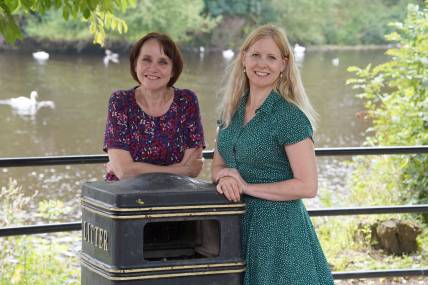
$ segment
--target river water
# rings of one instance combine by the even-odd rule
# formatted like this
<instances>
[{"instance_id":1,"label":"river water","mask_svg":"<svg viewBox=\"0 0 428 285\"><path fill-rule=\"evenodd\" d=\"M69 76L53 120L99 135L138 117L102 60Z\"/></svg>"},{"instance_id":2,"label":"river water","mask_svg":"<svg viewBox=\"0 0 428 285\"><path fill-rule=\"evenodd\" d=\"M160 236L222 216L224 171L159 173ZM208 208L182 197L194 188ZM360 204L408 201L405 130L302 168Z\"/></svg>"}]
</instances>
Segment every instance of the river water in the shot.
<instances>
[{"instance_id":1,"label":"river water","mask_svg":"<svg viewBox=\"0 0 428 285\"><path fill-rule=\"evenodd\" d=\"M103 140L107 103L110 95L114 90L130 88L135 85L129 73L127 55L120 55L120 64L103 65L103 55L63 55L51 54L48 62L40 63L33 59L30 53L9 52L2 51L0 55L0 100L21 96L29 96L32 90L37 90L40 101L53 101L55 108L48 106L40 109L33 115L21 115L8 105L0 105L0 157L16 157L62 155L100 154ZM386 60L383 50L351 51L307 52L300 64L304 84L312 102L320 117L319 125L315 137L316 147L361 146L364 139L365 131L370 123L358 116L364 109L362 101L355 96L356 92L344 83L353 75L346 71L347 67L354 65L365 67L368 63L377 64ZM58 199L63 201L73 209L76 217L66 220L77 220L81 182L103 178L103 165L81 165L76 166L40 167L21 167L0 169L0 186L6 186L10 179L15 179L23 192L29 195L38 190L36 201L47 199ZM196 53L189 53L185 55L185 69L176 87L193 89L198 95L205 129L207 149L211 149L214 145L216 124L216 107L220 99L219 92L228 62L222 58L221 53L206 54L202 57ZM345 161L350 158L319 158L320 189L324 191L332 191L343 186L343 178L347 171ZM208 180L209 164L208 160L200 177ZM334 58L340 59L338 66L331 63Z\"/></svg>"}]
</instances>

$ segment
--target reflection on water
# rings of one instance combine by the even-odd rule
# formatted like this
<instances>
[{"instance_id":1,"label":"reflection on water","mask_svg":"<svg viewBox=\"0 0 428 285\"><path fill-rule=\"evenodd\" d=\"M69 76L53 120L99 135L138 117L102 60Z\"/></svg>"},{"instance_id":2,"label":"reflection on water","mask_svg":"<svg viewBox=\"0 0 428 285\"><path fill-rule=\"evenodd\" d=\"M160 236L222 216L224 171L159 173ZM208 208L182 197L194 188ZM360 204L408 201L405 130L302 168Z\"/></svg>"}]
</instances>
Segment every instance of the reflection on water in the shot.
<instances>
[{"instance_id":1,"label":"reflection on water","mask_svg":"<svg viewBox=\"0 0 428 285\"><path fill-rule=\"evenodd\" d=\"M0 100L29 95L32 90L36 90L39 95L38 100L54 102L55 108L41 108L32 116L17 115L9 105L0 105L1 123L0 142L2 146L0 150L0 157L40 156L55 155L100 154L101 149L107 104L110 95L114 90L130 88L135 85L129 73L128 63L125 55L120 55L121 61L117 64L104 65L103 56L67 55L51 54L49 60L43 64L38 64L32 57L30 53L0 52ZM333 52L306 52L301 67L304 83L312 102L321 117L315 139L316 147L360 146L364 138L364 132L369 123L355 116L363 109L362 102L355 97L355 92L344 82L352 75L346 72L347 67L351 65L365 66L369 63L376 64L386 59L382 51L337 51ZM64 200L78 208L79 199L70 199L79 196L81 182L91 179L102 179L103 165L85 165L87 166L10 168L1 170L0 186L6 185L10 177L15 178L27 193L40 192L39 198L56 198ZM228 62L219 54L195 54L185 54L185 69L176 86L180 88L190 88L198 94L206 137L207 149L214 148L216 124L216 107L219 101L219 91ZM334 159L330 157L330 161L320 160L320 180L326 179L337 167L332 167ZM209 179L208 162L201 177Z\"/></svg>"}]
</instances>

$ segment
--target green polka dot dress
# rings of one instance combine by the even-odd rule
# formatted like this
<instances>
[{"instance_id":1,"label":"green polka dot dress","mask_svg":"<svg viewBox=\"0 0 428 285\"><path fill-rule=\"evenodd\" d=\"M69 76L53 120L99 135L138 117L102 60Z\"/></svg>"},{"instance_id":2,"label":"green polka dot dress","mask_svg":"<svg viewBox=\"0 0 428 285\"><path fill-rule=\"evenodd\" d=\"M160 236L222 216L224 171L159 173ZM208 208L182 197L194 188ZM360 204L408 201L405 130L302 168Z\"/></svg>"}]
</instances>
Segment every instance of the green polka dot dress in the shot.
<instances>
[{"instance_id":1,"label":"green polka dot dress","mask_svg":"<svg viewBox=\"0 0 428 285\"><path fill-rule=\"evenodd\" d=\"M301 200L285 201L269 201L248 196L243 196L247 209L242 221L242 253L247 263L247 267L244 277L243 285L317 285L334 284L332 276L313 227L307 212ZM292 171L284 149L284 145L296 143L312 136L312 130L309 120L299 108L283 99L278 93L272 92L262 105L254 118L243 127L247 95L242 99L239 107L228 127L220 130L218 138L218 150L228 167L237 169L245 180L249 183L268 183L277 182L293 178Z\"/></svg>"}]
</instances>

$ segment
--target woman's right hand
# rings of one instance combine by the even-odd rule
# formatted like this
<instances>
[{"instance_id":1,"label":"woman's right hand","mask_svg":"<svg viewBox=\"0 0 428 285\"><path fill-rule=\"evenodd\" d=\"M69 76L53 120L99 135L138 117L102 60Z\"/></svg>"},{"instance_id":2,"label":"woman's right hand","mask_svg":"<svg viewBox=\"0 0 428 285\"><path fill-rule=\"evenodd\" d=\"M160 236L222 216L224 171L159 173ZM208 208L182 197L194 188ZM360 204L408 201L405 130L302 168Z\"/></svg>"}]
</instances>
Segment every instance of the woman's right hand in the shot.
<instances>
[{"instance_id":1,"label":"woman's right hand","mask_svg":"<svg viewBox=\"0 0 428 285\"><path fill-rule=\"evenodd\" d=\"M217 191L221 194L222 194L230 201L235 202L239 202L241 197L242 192L238 181L234 177L228 176L222 176L218 181L217 187Z\"/></svg>"},{"instance_id":2,"label":"woman's right hand","mask_svg":"<svg viewBox=\"0 0 428 285\"><path fill-rule=\"evenodd\" d=\"M187 175L191 177L197 177L201 171L203 166L203 162L204 160L202 156L202 151L201 147L196 149L195 148L187 158L183 159L182 163L186 168Z\"/></svg>"},{"instance_id":3,"label":"woman's right hand","mask_svg":"<svg viewBox=\"0 0 428 285\"><path fill-rule=\"evenodd\" d=\"M246 193L246 189L248 188L248 184L242 177L237 169L233 168L222 168L217 174L216 180L219 181L221 178L226 177L231 177L235 179L239 186L240 192L241 193Z\"/></svg>"},{"instance_id":4,"label":"woman's right hand","mask_svg":"<svg viewBox=\"0 0 428 285\"><path fill-rule=\"evenodd\" d=\"M114 174L113 166L111 162L109 160L109 162L105 164L106 173L109 174Z\"/></svg>"}]
</instances>

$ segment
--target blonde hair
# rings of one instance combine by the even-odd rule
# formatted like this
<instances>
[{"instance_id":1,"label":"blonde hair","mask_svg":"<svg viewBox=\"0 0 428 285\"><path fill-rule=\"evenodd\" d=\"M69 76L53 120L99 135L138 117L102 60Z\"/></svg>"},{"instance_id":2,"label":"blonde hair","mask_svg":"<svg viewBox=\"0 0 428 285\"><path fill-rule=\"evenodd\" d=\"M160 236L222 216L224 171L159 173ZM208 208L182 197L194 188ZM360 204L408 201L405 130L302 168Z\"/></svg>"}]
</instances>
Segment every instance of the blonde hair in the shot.
<instances>
[{"instance_id":1,"label":"blonde hair","mask_svg":"<svg viewBox=\"0 0 428 285\"><path fill-rule=\"evenodd\" d=\"M227 127L238 108L240 100L249 90L249 82L243 68L243 61L244 53L257 41L264 38L271 38L275 42L279 49L283 58L287 58L287 64L282 76L278 78L274 90L278 92L285 100L294 104L302 110L308 118L311 123L313 129L315 130L317 114L310 103L307 95L303 86L299 71L295 62L294 56L286 35L283 30L273 25L269 24L260 27L253 31L247 38L241 47L238 55L228 68L228 77L223 94L223 99L220 105L220 115L223 127Z\"/></svg>"}]
</instances>

